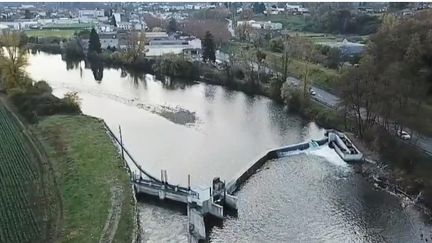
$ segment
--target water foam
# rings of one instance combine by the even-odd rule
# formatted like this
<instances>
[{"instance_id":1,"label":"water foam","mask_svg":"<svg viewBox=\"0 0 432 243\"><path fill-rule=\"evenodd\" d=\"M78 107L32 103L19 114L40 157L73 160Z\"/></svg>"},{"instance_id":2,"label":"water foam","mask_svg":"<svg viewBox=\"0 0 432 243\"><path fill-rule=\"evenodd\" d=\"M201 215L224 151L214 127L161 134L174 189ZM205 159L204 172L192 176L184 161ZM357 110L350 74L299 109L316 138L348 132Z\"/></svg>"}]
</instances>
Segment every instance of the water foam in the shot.
<instances>
[{"instance_id":1,"label":"water foam","mask_svg":"<svg viewBox=\"0 0 432 243\"><path fill-rule=\"evenodd\" d=\"M334 150L326 145L325 145L323 146L322 146L318 149L307 150L307 153L325 158L331 163L338 166L344 167L348 167L348 165Z\"/></svg>"}]
</instances>

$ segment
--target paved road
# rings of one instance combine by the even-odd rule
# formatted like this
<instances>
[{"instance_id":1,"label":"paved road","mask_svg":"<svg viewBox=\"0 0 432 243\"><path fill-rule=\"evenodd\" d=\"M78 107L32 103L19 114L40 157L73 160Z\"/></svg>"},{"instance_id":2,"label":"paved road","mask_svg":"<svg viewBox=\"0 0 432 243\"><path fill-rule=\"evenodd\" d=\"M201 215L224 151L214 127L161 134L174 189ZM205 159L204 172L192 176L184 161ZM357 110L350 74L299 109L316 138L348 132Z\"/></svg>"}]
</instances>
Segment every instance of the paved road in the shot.
<instances>
[{"instance_id":1,"label":"paved road","mask_svg":"<svg viewBox=\"0 0 432 243\"><path fill-rule=\"evenodd\" d=\"M432 137L425 136L408 128L404 130L413 135L410 141L403 140L407 143L417 147L432 157ZM312 86L312 88L317 94L311 97L320 103L325 105L333 109L337 109L337 107L340 101L340 98L326 91L315 86ZM287 80L293 84L300 85L301 81L293 77L289 77Z\"/></svg>"},{"instance_id":2,"label":"paved road","mask_svg":"<svg viewBox=\"0 0 432 243\"><path fill-rule=\"evenodd\" d=\"M412 139L408 141L404 140L404 142L411 144L419 148L429 155L432 156L432 137L429 137L421 134L412 130L412 129L407 128L405 129L408 133L412 134L411 138ZM331 108L336 109L338 104L340 101L339 97L336 96L326 91L314 86L312 86L313 90L315 90L316 94L316 95L312 97L312 98L321 103L322 103Z\"/></svg>"},{"instance_id":3,"label":"paved road","mask_svg":"<svg viewBox=\"0 0 432 243\"><path fill-rule=\"evenodd\" d=\"M405 129L408 133L412 134L411 140L407 141L404 140L404 142L411 144L417 147L422 150L429 155L432 156L432 138L421 134L410 129ZM340 101L340 98L326 91L315 86L312 86L312 88L317 94L311 97L318 102L325 105L330 108L336 109ZM216 56L218 60L225 61L229 61L229 55L219 52ZM298 78L290 77L286 80L293 83L293 84L300 85L301 82ZM270 69L266 68L267 69L271 71Z\"/></svg>"}]
</instances>

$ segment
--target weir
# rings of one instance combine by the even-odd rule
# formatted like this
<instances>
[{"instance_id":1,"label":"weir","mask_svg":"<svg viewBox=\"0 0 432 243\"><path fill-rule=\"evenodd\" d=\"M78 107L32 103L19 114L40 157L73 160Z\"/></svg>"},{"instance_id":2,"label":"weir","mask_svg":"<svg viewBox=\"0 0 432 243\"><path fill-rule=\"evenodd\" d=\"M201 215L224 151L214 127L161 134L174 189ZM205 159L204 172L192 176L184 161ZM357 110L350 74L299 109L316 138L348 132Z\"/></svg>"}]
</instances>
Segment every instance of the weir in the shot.
<instances>
[{"instance_id":1,"label":"weir","mask_svg":"<svg viewBox=\"0 0 432 243\"><path fill-rule=\"evenodd\" d=\"M116 136L106 123L102 120L109 134L116 143L121 151L122 157L125 162L125 166L129 171L136 195L141 193L152 196L157 197L161 200L168 200L183 203L187 206L189 242L196 242L206 239L206 232L204 218L210 216L222 221L224 214L224 208L226 207L237 210L237 197L227 194L225 183L218 178L213 178L212 187L204 189L192 188L190 184L190 175L188 179L188 187L184 187L177 185L173 185L168 182L168 177L166 169L161 171L161 179L156 178L142 168L123 145L121 130L119 126L120 139ZM133 163L137 170L132 169L128 161ZM125 155L130 158L126 159Z\"/></svg>"},{"instance_id":2,"label":"weir","mask_svg":"<svg viewBox=\"0 0 432 243\"><path fill-rule=\"evenodd\" d=\"M326 131L324 138L282 147L270 150L265 153L247 167L232 180L227 185L218 178L213 178L212 187L203 189L192 188L190 184L190 175L188 179L188 187L184 187L168 183L168 178L167 171L161 170L161 179L156 178L142 168L123 145L121 130L119 126L120 139L116 136L104 121L103 122L109 134L120 148L123 159L131 175L135 193L139 194L141 193L155 197L157 197L161 200L169 200L184 203L187 207L189 242L196 242L206 239L206 227L204 221L204 217L210 216L220 220L224 219L224 208L237 210L237 197L233 195L241 186L249 178L269 160L301 153L307 150L316 149L322 146L327 145L335 149L338 155L346 162L357 161L362 160L362 155L349 139L343 133L333 130ZM132 169L125 157L125 154L136 168L138 173Z\"/></svg>"}]
</instances>

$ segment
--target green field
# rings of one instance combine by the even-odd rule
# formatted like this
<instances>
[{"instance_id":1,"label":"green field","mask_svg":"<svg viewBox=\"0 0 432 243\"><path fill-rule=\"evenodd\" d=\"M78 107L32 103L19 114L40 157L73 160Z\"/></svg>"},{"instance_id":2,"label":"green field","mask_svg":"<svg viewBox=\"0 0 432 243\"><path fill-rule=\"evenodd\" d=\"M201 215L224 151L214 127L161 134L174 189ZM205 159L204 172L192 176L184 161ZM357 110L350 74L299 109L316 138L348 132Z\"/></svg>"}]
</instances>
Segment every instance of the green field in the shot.
<instances>
[{"instance_id":1,"label":"green field","mask_svg":"<svg viewBox=\"0 0 432 243\"><path fill-rule=\"evenodd\" d=\"M318 64L308 63L310 71L309 78L313 84L328 91L333 92L336 88L337 82L340 77L340 75L338 71L330 69ZM266 52L267 56L265 61L270 67L282 73L283 69L282 54L268 51ZM289 74L297 78L302 79L303 71L305 67L305 62L298 60L291 60L288 66L288 70Z\"/></svg>"},{"instance_id":2,"label":"green field","mask_svg":"<svg viewBox=\"0 0 432 243\"><path fill-rule=\"evenodd\" d=\"M336 70L327 68L321 65L317 64L309 63L310 73L309 77L313 84L322 88L328 91L334 92L338 80L341 74ZM282 72L283 70L282 54L268 51L264 51L266 55L265 63L271 68L278 72ZM235 41L231 41L220 48L222 52L229 53L233 53L234 55L238 55L239 51L244 49L244 47L249 46L249 50L254 50L251 44L240 42ZM302 75L304 67L304 62L300 60L291 60L288 66L288 71L289 75L293 76L300 79Z\"/></svg>"},{"instance_id":3,"label":"green field","mask_svg":"<svg viewBox=\"0 0 432 243\"><path fill-rule=\"evenodd\" d=\"M73 37L74 33L78 30L70 29L44 29L42 30L26 30L25 32L27 36L32 37L43 37L41 38L50 37L69 38Z\"/></svg>"},{"instance_id":4,"label":"green field","mask_svg":"<svg viewBox=\"0 0 432 243\"><path fill-rule=\"evenodd\" d=\"M64 221L62 229L63 235L63 242L131 242L135 228L134 205L132 190L127 172L116 148L107 134L103 123L97 119L81 115L57 115L43 118L34 129L53 165L63 202L63 213Z\"/></svg>"},{"instance_id":5,"label":"green field","mask_svg":"<svg viewBox=\"0 0 432 243\"><path fill-rule=\"evenodd\" d=\"M1 193L0 200L0 242L43 242L47 221L42 219L47 217L45 209L46 202L41 184L41 174L35 154L31 150L25 138L16 122L10 114L6 110L0 101L0 189Z\"/></svg>"}]
</instances>

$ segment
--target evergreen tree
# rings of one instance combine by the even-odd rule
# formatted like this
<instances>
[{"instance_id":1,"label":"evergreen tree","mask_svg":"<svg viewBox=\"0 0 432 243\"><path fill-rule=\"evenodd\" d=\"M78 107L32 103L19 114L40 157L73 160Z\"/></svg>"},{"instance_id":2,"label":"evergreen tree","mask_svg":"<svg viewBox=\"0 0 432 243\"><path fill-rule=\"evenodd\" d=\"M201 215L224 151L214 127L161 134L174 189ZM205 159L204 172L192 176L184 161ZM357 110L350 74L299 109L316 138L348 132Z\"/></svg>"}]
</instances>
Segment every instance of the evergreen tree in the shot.
<instances>
[{"instance_id":1,"label":"evergreen tree","mask_svg":"<svg viewBox=\"0 0 432 243\"><path fill-rule=\"evenodd\" d=\"M178 29L176 20L173 18L172 17L169 21L169 22L167 26L167 32L169 33L173 33L177 31L177 29Z\"/></svg>"},{"instance_id":2,"label":"evergreen tree","mask_svg":"<svg viewBox=\"0 0 432 243\"><path fill-rule=\"evenodd\" d=\"M212 62L215 62L216 58L215 53L215 44L213 39L213 35L208 31L207 31L204 38L203 45L203 61L206 62L209 60Z\"/></svg>"},{"instance_id":3,"label":"evergreen tree","mask_svg":"<svg viewBox=\"0 0 432 243\"><path fill-rule=\"evenodd\" d=\"M252 4L254 5L252 6L253 8L254 13L259 14L265 13L264 12L266 9L265 4L261 2L261 3L256 2Z\"/></svg>"},{"instance_id":4,"label":"evergreen tree","mask_svg":"<svg viewBox=\"0 0 432 243\"><path fill-rule=\"evenodd\" d=\"M110 24L116 27L117 27L116 20L113 14L111 17Z\"/></svg>"},{"instance_id":5,"label":"evergreen tree","mask_svg":"<svg viewBox=\"0 0 432 243\"><path fill-rule=\"evenodd\" d=\"M97 53L101 53L101 45L98 34L94 28L93 27L90 33L89 44L88 53L96 52Z\"/></svg>"}]
</instances>

